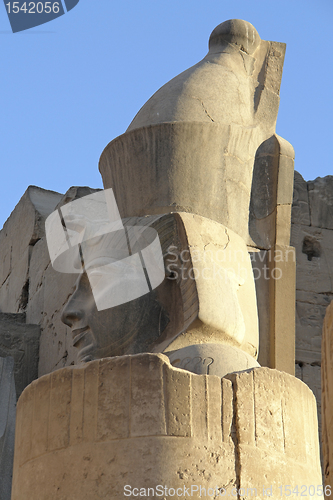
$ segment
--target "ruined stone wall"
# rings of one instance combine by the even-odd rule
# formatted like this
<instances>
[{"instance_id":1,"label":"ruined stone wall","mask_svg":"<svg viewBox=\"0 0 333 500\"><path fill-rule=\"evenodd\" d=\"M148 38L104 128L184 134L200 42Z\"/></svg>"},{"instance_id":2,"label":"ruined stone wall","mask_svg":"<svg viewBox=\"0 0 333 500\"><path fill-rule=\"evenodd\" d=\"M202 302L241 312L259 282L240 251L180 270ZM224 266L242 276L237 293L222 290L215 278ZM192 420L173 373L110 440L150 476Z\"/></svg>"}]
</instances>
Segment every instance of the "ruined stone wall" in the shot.
<instances>
[{"instance_id":1,"label":"ruined stone wall","mask_svg":"<svg viewBox=\"0 0 333 500\"><path fill-rule=\"evenodd\" d=\"M291 245L296 248L296 376L305 382L313 391L317 399L320 435L321 431L321 343L323 324L326 309L333 298L333 175L306 182L299 173L295 171L294 199L292 213Z\"/></svg>"},{"instance_id":2,"label":"ruined stone wall","mask_svg":"<svg viewBox=\"0 0 333 500\"><path fill-rule=\"evenodd\" d=\"M38 375L43 375L62 367L76 363L76 351L72 344L71 331L61 322L61 312L69 295L73 292L77 276L72 274L61 274L53 270L50 260L45 235L45 221L48 215L59 206L96 191L90 188L70 188L65 195L30 186L24 194L0 232L0 253L1 257L0 276L0 313L25 313L25 322L29 325L39 325L41 330L39 354L39 362ZM4 346L4 338L1 333L7 325L0 325L0 351L8 350L10 346Z\"/></svg>"}]
</instances>

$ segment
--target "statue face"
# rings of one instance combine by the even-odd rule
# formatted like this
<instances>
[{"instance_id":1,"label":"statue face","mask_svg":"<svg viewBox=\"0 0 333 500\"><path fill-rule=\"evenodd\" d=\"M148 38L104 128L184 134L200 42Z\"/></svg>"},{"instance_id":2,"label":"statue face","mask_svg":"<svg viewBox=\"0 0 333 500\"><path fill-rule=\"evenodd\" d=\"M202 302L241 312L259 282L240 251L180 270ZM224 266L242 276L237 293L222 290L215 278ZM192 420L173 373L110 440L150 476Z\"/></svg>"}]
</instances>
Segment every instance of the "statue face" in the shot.
<instances>
[{"instance_id":1,"label":"statue face","mask_svg":"<svg viewBox=\"0 0 333 500\"><path fill-rule=\"evenodd\" d=\"M69 300L62 313L62 321L72 328L73 344L79 351L78 356L79 362L85 362L104 357L118 356L126 354L133 354L139 352L150 352L170 323L168 312L163 303L163 290L170 288L169 283L161 283L159 292L154 291L131 301L109 309L98 311L95 302L87 274L83 273L78 279L75 292Z\"/></svg>"},{"instance_id":2,"label":"statue face","mask_svg":"<svg viewBox=\"0 0 333 500\"><path fill-rule=\"evenodd\" d=\"M217 223L189 214L169 214L154 220L161 240L166 276L160 284L131 300L130 295L123 301L117 300L122 297L124 277L130 294L140 282L137 278L136 268L132 269L125 258L105 257L107 244L100 248L94 245L85 253L84 272L78 279L76 289L63 310L62 321L72 328L73 344L78 350L78 359L82 362L100 358L147 352L163 352L167 348L172 349L195 342L231 343L243 348L252 355L256 354L258 342L257 309L251 262L244 241L236 234ZM115 304L104 308L96 307L96 288L100 293L103 304ZM178 336L180 341L173 342Z\"/></svg>"},{"instance_id":3,"label":"statue face","mask_svg":"<svg viewBox=\"0 0 333 500\"><path fill-rule=\"evenodd\" d=\"M134 258L126 259L127 255L118 255L116 259L107 254L108 240L104 239L100 245L95 243L84 250L84 272L78 279L75 292L70 298L62 313L62 321L72 328L73 344L79 351L78 358L81 363L95 359L144 352L162 352L167 345L184 330L186 318L184 311L184 283L179 279L175 279L173 275L180 275L181 261L174 256L180 254L184 244L182 240L176 247L176 253L169 254L167 250L178 235L176 220L173 215L168 215L157 221L162 229L162 237L164 252L164 266L167 274L159 285L152 290L147 287L147 291L134 299L130 299L131 291L140 286L137 270L142 268L141 264L131 266L130 262L135 262ZM130 293L125 301L117 300L124 295L124 280L127 284L125 291ZM112 307L97 308L96 304L116 304ZM186 288L195 288L195 283L191 279ZM193 309L193 318L197 311ZM194 295L187 292L190 298ZM172 271L168 269L172 263ZM188 322L192 321L192 315Z\"/></svg>"}]
</instances>

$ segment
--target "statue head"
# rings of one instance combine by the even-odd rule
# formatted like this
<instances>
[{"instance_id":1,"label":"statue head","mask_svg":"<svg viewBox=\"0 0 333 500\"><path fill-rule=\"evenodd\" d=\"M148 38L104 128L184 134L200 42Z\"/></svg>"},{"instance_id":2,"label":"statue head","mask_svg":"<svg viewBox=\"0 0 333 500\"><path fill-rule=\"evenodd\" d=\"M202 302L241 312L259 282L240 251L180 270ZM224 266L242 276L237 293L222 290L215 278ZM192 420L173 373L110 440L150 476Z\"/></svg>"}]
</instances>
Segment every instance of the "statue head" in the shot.
<instances>
[{"instance_id":1,"label":"statue head","mask_svg":"<svg viewBox=\"0 0 333 500\"><path fill-rule=\"evenodd\" d=\"M258 326L256 320L256 303L251 266L246 247L241 238L214 221L190 214L172 213L158 216L139 217L123 219L124 235L130 235L130 230L137 227L153 229L158 235L162 251L164 276L159 285L155 287L150 286L148 291L132 300L117 300L123 293L123 285L126 272L132 289L137 286L133 269L119 265L121 254L115 256L113 251L108 254L106 249L115 245L108 238L92 239L81 257L84 271L78 278L75 291L68 301L62 313L62 321L72 328L74 346L79 350L78 358L81 362L99 358L146 352L163 352L194 344L209 342L227 344L240 347L255 357L257 353ZM100 292L111 305L116 299L117 305L98 310L92 285L105 281Z\"/></svg>"},{"instance_id":2,"label":"statue head","mask_svg":"<svg viewBox=\"0 0 333 500\"><path fill-rule=\"evenodd\" d=\"M79 361L88 361L98 358L145 352L160 352L191 324L198 315L198 301L195 280L188 278L192 264L186 240L185 230L180 218L171 213L164 216L156 216L129 218L123 220L124 231L91 239L83 252L82 261L84 272L79 275L74 293L69 299L62 313L62 321L72 328L74 346L79 349ZM139 253L126 254L127 242L135 228L155 230L158 236L163 256L163 276L161 282L157 287L153 287L151 276L148 276L148 265L143 269L148 279L148 289L138 293L136 298L130 300L132 290L138 286L136 267L142 268ZM97 308L96 299L100 303L109 304L110 307ZM99 291L93 294L93 286L99 282ZM130 287L126 289L126 280Z\"/></svg>"}]
</instances>

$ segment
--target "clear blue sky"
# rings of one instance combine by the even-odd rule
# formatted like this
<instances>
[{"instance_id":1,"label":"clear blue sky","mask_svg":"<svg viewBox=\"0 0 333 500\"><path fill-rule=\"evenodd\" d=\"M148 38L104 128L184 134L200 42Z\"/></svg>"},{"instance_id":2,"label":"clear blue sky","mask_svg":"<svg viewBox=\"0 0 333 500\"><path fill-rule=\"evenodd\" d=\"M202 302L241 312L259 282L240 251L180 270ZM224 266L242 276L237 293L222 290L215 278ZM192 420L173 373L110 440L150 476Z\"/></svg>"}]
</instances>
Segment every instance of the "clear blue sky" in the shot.
<instances>
[{"instance_id":1,"label":"clear blue sky","mask_svg":"<svg viewBox=\"0 0 333 500\"><path fill-rule=\"evenodd\" d=\"M102 186L98 165L99 156L109 141L123 133L138 110L158 88L180 72L196 63L206 54L209 35L218 24L230 18L243 18L254 25L263 39L286 42L287 48L281 91L281 102L276 132L293 144L296 152L296 169L308 180L333 174L332 141L331 133L333 110L332 88L333 74L333 0L173 0L129 0L123 1L101 0L80 0L79 4L67 14L49 23L25 32L12 34L4 5L0 5L1 117L1 141L0 154L1 176L0 229L29 184L64 193L72 185Z\"/></svg>"}]
</instances>

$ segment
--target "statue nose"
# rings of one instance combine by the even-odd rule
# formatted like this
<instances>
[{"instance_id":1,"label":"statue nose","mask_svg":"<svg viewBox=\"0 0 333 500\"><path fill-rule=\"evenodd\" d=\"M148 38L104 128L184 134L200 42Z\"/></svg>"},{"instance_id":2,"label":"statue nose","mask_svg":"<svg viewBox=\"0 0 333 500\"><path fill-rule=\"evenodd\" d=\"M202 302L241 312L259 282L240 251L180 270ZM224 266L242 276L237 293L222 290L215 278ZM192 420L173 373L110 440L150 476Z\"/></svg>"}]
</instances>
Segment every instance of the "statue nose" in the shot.
<instances>
[{"instance_id":1,"label":"statue nose","mask_svg":"<svg viewBox=\"0 0 333 500\"><path fill-rule=\"evenodd\" d=\"M81 308L75 307L75 302L69 301L69 302L64 308L61 315L61 321L68 326L72 328L75 323L81 320L84 314Z\"/></svg>"}]
</instances>

